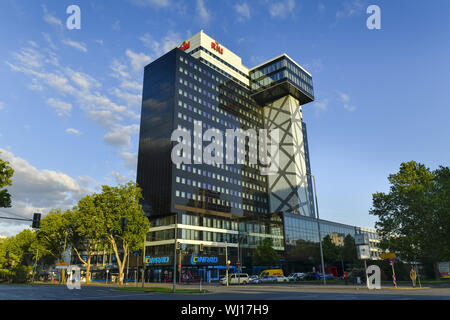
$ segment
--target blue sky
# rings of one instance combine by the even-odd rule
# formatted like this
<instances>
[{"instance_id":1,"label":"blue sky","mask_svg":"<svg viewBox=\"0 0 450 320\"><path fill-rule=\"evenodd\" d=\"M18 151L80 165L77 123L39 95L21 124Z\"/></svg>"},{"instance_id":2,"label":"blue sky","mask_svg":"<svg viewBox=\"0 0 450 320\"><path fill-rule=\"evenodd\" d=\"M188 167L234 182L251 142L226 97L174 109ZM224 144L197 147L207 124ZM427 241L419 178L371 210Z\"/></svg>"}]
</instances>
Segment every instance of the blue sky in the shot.
<instances>
[{"instance_id":1,"label":"blue sky","mask_svg":"<svg viewBox=\"0 0 450 320\"><path fill-rule=\"evenodd\" d=\"M304 0L204 1L148 0L87 1L21 1L5 0L0 2L0 157L9 161L16 171L12 188L13 208L0 210L9 214L30 217L33 211L47 212L52 208L70 208L82 196L104 184L112 185L135 179L143 67L201 29L243 58L243 65L251 67L285 52L313 74L316 101L304 107L304 119L307 124L312 170L316 176L321 218L359 226L374 227L375 217L368 215L372 192L388 190L387 176L397 171L402 161L416 160L434 169L441 165L449 166L450 72L450 3L444 0L426 1L378 1L352 0L344 1ZM381 9L381 30L370 30L366 27L367 7L376 3ZM75 3L81 8L81 30L68 30L66 8ZM26 225L1 221L0 234L11 235L23 229Z\"/></svg>"}]
</instances>

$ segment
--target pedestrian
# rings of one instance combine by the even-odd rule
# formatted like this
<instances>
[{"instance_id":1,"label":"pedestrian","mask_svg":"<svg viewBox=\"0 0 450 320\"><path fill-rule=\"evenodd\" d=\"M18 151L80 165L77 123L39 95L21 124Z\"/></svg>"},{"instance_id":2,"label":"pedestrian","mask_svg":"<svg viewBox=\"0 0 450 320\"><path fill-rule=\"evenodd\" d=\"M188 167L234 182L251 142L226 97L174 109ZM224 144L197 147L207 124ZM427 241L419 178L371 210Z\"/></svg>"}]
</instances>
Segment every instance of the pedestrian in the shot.
<instances>
[{"instance_id":1,"label":"pedestrian","mask_svg":"<svg viewBox=\"0 0 450 320\"><path fill-rule=\"evenodd\" d=\"M416 281L417 275L413 267L412 266L410 273L410 277L412 281L413 287L414 289L416 285Z\"/></svg>"},{"instance_id":2,"label":"pedestrian","mask_svg":"<svg viewBox=\"0 0 450 320\"><path fill-rule=\"evenodd\" d=\"M348 285L348 274L345 270L344 273L345 285Z\"/></svg>"}]
</instances>

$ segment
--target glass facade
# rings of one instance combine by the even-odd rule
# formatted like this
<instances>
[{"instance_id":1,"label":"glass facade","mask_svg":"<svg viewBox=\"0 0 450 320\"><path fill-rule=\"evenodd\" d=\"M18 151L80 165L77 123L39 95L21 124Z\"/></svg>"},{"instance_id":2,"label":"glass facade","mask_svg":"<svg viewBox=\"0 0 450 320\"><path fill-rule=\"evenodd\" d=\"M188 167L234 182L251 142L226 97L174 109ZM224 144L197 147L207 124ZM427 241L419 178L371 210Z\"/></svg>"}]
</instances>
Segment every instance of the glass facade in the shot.
<instances>
[{"instance_id":1,"label":"glass facade","mask_svg":"<svg viewBox=\"0 0 450 320\"><path fill-rule=\"evenodd\" d=\"M267 176L261 175L259 164L249 164L248 153L253 136L247 137L244 142L246 154L245 162L237 164L237 151L233 156L233 164L226 164L225 135L227 129L257 130L265 127L263 105L254 94L283 82L286 90L274 94L292 95L304 103L314 99L311 76L286 56L279 58L253 70L247 75L223 59L201 46L188 53L176 48L145 67L138 164L137 182L143 190L143 208L149 218L151 227L146 239L146 256L155 258L148 267L152 272L152 277L163 277L170 280L170 269L173 264L174 242L176 238L181 244L180 258L190 273L199 275L202 267L211 272L210 280L220 275L224 267L226 245L229 259L234 262L241 261L244 266L250 264L254 250L265 238L270 238L274 248L282 254L297 239L317 241L317 227L312 220L299 220L296 214L284 215L270 211ZM223 139L211 153L225 161L204 164L202 153L212 141L203 141L205 130L214 129ZM250 80L251 88L205 59L191 57L198 50L208 52L213 58ZM175 144L182 144L184 149L191 150L190 160L176 165L171 159L171 153ZM350 233L348 227L323 224L323 235L334 233ZM171 141L172 132L178 129L189 135L189 139L179 137L178 141ZM303 142L306 155L306 172L310 172L309 155L307 141ZM216 261L193 265L198 256L206 256L202 261ZM306 125L302 122L303 137L306 141ZM307 184L312 185L309 176Z\"/></svg>"},{"instance_id":2,"label":"glass facade","mask_svg":"<svg viewBox=\"0 0 450 320\"><path fill-rule=\"evenodd\" d=\"M251 85L251 89L256 92L270 87L282 82L287 81L311 99L314 100L312 77L287 57L284 56L254 69L250 73Z\"/></svg>"},{"instance_id":3,"label":"glass facade","mask_svg":"<svg viewBox=\"0 0 450 320\"><path fill-rule=\"evenodd\" d=\"M297 240L301 240L319 243L318 232L318 227L316 219L298 215L284 214L285 224L285 241L287 245L295 245ZM356 227L324 220L320 220L321 237L323 238L328 235L332 236L334 234L342 235L344 237L348 235L354 236L356 232Z\"/></svg>"}]
</instances>

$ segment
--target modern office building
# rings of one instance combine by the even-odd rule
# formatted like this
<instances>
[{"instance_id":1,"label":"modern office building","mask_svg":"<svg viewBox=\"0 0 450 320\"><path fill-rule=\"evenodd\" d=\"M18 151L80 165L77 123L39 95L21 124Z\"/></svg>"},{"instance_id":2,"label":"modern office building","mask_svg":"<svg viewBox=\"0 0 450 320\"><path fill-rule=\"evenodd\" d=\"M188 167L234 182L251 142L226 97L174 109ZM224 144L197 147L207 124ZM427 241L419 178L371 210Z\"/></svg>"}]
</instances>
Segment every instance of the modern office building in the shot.
<instances>
[{"instance_id":1,"label":"modern office building","mask_svg":"<svg viewBox=\"0 0 450 320\"><path fill-rule=\"evenodd\" d=\"M227 259L231 261L232 269L238 264L249 265L255 247L267 238L271 239L274 248L283 254L291 232L297 232L290 223L292 217L315 218L306 127L302 114L303 105L314 101L312 75L287 55L283 54L252 68L244 66L240 57L201 31L145 67L144 76L137 177L137 182L143 190L143 206L152 228L147 236L146 253L152 278L171 282L176 242L180 244L181 254L175 263L183 265L183 279L203 277L207 280L214 280L224 273ZM260 150L263 146L257 136L260 129L266 129L270 134L279 129L279 152L272 152L273 140L267 146L268 153L279 169L266 174L270 164L252 161L252 150ZM223 137L231 130L243 130L247 135L238 139L244 147L229 155L225 149L225 139L209 138L205 134L210 128ZM204 152L213 141L215 146L210 152L216 161L205 163ZM175 129L186 134L171 141ZM184 158L182 164L172 161L173 155ZM243 153L245 162L237 161Z\"/></svg>"}]
</instances>

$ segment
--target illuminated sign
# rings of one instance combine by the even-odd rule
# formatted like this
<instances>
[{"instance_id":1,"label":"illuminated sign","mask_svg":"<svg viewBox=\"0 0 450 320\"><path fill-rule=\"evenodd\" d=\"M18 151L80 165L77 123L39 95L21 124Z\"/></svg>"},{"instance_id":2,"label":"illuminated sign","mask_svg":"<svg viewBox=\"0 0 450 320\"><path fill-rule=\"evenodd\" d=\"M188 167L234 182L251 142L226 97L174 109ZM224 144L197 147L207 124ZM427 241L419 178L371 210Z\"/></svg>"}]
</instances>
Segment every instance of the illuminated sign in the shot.
<instances>
[{"instance_id":1,"label":"illuminated sign","mask_svg":"<svg viewBox=\"0 0 450 320\"><path fill-rule=\"evenodd\" d=\"M218 257L206 257L202 256L192 255L191 260L190 260L192 265L201 264L208 264L217 263L218 261Z\"/></svg>"},{"instance_id":2,"label":"illuminated sign","mask_svg":"<svg viewBox=\"0 0 450 320\"><path fill-rule=\"evenodd\" d=\"M167 263L169 262L169 258L168 256L162 257L153 257L147 256L146 255L145 260L146 265L153 264L158 264Z\"/></svg>"},{"instance_id":3,"label":"illuminated sign","mask_svg":"<svg viewBox=\"0 0 450 320\"><path fill-rule=\"evenodd\" d=\"M221 47L220 46L218 42L216 41L217 42L212 42L211 44L211 48L220 53L221 54L223 54L223 48Z\"/></svg>"},{"instance_id":4,"label":"illuminated sign","mask_svg":"<svg viewBox=\"0 0 450 320\"><path fill-rule=\"evenodd\" d=\"M180 50L184 51L190 48L190 41L186 42L185 40L183 43L179 48Z\"/></svg>"}]
</instances>

